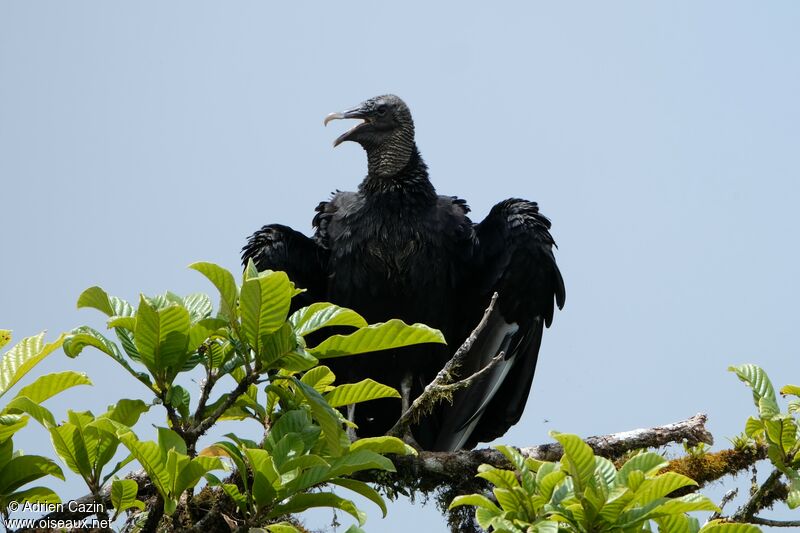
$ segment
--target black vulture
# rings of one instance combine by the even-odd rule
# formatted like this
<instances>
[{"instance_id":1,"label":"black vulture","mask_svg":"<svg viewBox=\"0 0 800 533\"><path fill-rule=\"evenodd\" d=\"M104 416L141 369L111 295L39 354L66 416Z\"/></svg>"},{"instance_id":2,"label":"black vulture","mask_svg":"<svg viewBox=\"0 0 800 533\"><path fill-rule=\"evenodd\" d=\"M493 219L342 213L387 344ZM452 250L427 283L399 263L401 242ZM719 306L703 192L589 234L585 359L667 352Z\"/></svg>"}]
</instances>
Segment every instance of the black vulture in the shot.
<instances>
[{"instance_id":1,"label":"black vulture","mask_svg":"<svg viewBox=\"0 0 800 533\"><path fill-rule=\"evenodd\" d=\"M504 351L504 359L468 388L456 392L452 404L443 402L411 430L420 447L430 450L458 450L498 438L520 419L530 390L544 327L552 323L555 303L562 308L566 291L553 254L554 241L549 231L550 224L534 202L514 198L497 203L483 221L475 225L468 217L469 209L464 199L437 194L415 143L413 118L406 104L395 95L374 97L347 111L326 116L325 124L335 119L359 119L363 120L335 140L334 147L347 140L360 144L366 150L368 173L355 192L335 192L330 200L319 204L313 222L313 239L281 224L266 225L251 236L242 253L243 261L253 260L258 269L284 270L306 292L299 296L299 305L322 300L355 309L371 323L399 318L409 323L420 322L441 330L449 344L417 346L326 361L342 383L370 378L403 391L410 401L419 396L480 320L494 292L498 293L497 309L457 372L461 379L481 369L497 354ZM354 412L359 436L383 435L401 415L401 402L394 398L360 404Z\"/></svg>"}]
</instances>

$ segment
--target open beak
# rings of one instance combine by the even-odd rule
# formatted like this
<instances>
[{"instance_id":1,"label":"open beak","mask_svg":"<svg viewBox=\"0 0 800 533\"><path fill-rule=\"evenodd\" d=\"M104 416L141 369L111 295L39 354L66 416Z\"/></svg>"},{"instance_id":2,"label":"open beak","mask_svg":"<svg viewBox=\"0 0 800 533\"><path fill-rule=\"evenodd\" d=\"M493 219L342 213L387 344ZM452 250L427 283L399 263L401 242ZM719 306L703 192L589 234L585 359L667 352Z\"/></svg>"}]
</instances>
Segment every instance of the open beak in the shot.
<instances>
[{"instance_id":1,"label":"open beak","mask_svg":"<svg viewBox=\"0 0 800 533\"><path fill-rule=\"evenodd\" d=\"M333 146L335 147L345 141L349 140L351 135L360 128L369 123L369 119L367 114L360 106L346 111L333 113L326 116L324 120L325 127L330 121L342 119L363 119L363 122L357 124L340 136L334 141Z\"/></svg>"}]
</instances>

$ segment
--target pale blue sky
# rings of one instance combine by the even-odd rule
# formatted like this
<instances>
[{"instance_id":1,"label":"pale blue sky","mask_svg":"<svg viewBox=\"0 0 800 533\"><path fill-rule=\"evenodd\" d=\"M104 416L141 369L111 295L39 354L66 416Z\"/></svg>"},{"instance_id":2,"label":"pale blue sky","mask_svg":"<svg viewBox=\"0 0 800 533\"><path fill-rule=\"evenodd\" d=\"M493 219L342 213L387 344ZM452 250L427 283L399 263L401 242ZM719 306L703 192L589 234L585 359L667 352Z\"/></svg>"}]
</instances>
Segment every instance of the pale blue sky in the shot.
<instances>
[{"instance_id":1,"label":"pale blue sky","mask_svg":"<svg viewBox=\"0 0 800 533\"><path fill-rule=\"evenodd\" d=\"M725 368L735 362L763 364L777 384L800 381L797 347L799 162L800 156L800 4L793 2L530 2L523 7L405 2L381 6L374 3L158 2L4 2L0 3L0 222L2 237L0 327L14 328L17 338L47 328L52 335L80 324L103 325L96 313L75 310L76 295L94 283L130 300L142 293L209 291L201 276L184 268L195 260L211 260L238 271L238 252L246 236L265 222L280 222L308 232L314 207L334 189L354 189L366 171L365 157L356 145L330 146L344 125L321 126L324 115L388 91L405 98L415 117L418 144L440 193L465 197L480 220L496 202L512 195L536 200L551 219L568 292L567 306L546 334L531 398L522 421L502 440L520 445L544 442L550 429L592 435L675 421L703 410L722 448L752 411L749 394ZM56 354L39 371L78 367L94 378L95 388L66 394L58 405L101 411L108 402L143 392L99 353L87 353L75 362ZM368 531L445 531L435 509L401 503L383 521L371 512ZM32 427L17 442L29 452L46 452L45 434ZM67 497L84 491L74 479L62 489Z\"/></svg>"}]
</instances>

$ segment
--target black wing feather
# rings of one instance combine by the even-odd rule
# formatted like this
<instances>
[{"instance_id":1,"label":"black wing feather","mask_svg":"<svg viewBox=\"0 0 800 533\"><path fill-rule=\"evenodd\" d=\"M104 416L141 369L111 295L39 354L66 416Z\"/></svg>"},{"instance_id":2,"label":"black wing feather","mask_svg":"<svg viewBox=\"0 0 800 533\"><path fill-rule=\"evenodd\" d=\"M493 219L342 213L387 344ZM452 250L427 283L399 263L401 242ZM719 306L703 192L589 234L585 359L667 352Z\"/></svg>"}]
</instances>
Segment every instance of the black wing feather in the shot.
<instances>
[{"instance_id":1,"label":"black wing feather","mask_svg":"<svg viewBox=\"0 0 800 533\"><path fill-rule=\"evenodd\" d=\"M485 220L475 226L475 268L472 279L484 306L493 292L499 293L495 311L474 344L459 374L462 379L479 370L501 351L505 353L503 361L490 373L467 389L456 394L447 424L437 444L437 449L473 448L478 442L488 442L501 436L520 419L531 387L544 327L551 325L555 306L562 307L566 296L563 280L553 254L554 241L549 231L551 222L540 213L536 203L518 199L510 199L495 205Z\"/></svg>"},{"instance_id":2,"label":"black wing feather","mask_svg":"<svg viewBox=\"0 0 800 533\"><path fill-rule=\"evenodd\" d=\"M284 271L298 287L306 289L305 293L298 295L293 301L293 308L325 300L327 277L326 273L327 251L310 238L287 226L279 224L270 224L263 227L250 236L242 251L242 262L246 265L251 258L259 271L270 269Z\"/></svg>"}]
</instances>

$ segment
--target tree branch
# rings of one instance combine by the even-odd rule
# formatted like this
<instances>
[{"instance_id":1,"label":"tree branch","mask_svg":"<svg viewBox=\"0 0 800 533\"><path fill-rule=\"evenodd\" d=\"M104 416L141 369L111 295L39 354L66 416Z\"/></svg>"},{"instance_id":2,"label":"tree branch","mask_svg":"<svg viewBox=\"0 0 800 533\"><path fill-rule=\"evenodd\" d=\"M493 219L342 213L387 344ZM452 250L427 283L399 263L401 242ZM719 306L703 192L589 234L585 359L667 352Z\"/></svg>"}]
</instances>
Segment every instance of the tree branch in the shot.
<instances>
[{"instance_id":1,"label":"tree branch","mask_svg":"<svg viewBox=\"0 0 800 533\"><path fill-rule=\"evenodd\" d=\"M399 478L405 481L409 481L408 485L424 491L433 490L443 485L456 486L460 485L466 480L472 480L481 464L489 464L498 468L512 468L503 454L494 449L486 448L468 451L448 452L434 452L422 451L416 456L392 456ZM691 445L702 443L713 444L713 436L704 428L708 417L704 414L697 414L691 418L671 424L644 429L639 429L601 436L590 437L584 440L593 449L595 454L614 460L622 457L630 451L645 448L656 448L672 443L687 442ZM558 461L564 453L561 445L556 442L518 449L523 456L546 461Z\"/></svg>"},{"instance_id":2,"label":"tree branch","mask_svg":"<svg viewBox=\"0 0 800 533\"><path fill-rule=\"evenodd\" d=\"M762 518L757 516L753 516L747 521L753 524L774 527L800 527L800 521L781 521Z\"/></svg>"}]
</instances>

